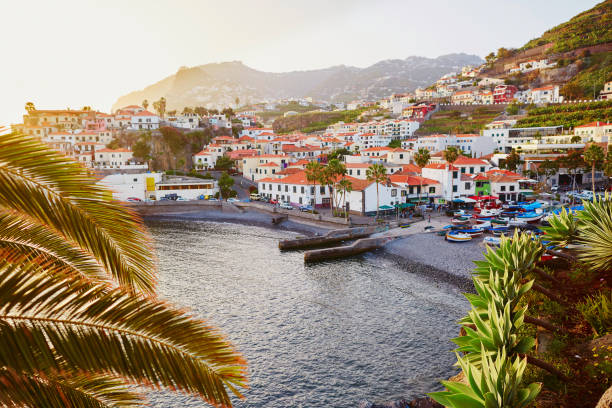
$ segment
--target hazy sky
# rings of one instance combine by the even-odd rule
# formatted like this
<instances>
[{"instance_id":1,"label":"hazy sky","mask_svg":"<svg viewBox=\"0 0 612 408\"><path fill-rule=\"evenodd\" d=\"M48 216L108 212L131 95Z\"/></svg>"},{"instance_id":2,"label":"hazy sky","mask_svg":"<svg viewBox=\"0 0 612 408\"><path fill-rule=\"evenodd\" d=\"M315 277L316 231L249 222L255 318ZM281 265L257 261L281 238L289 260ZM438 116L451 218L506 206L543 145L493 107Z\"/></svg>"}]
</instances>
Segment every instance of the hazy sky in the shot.
<instances>
[{"instance_id":1,"label":"hazy sky","mask_svg":"<svg viewBox=\"0 0 612 408\"><path fill-rule=\"evenodd\" d=\"M86 104L106 112L120 95L142 88L176 72L179 67L234 60L239 60L256 69L276 72L317 68L341 64L365 67L382 59L403 58L412 55L435 57L446 53L463 52L483 56L501 46L518 47L555 25L598 3L594 0L324 0L215 0L0 0L0 49L2 53L0 76L0 125L20 121L25 101L32 101L40 108L79 108Z\"/></svg>"}]
</instances>

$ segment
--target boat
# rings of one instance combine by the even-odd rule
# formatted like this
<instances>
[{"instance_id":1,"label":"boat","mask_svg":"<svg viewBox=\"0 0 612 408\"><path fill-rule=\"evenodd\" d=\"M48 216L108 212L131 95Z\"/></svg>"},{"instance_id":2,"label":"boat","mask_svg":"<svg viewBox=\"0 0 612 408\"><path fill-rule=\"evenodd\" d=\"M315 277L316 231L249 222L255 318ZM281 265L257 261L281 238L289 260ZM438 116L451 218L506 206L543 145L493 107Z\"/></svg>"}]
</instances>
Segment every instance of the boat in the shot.
<instances>
[{"instance_id":1,"label":"boat","mask_svg":"<svg viewBox=\"0 0 612 408\"><path fill-rule=\"evenodd\" d=\"M509 228L506 226L496 226L488 229L488 231L492 233L494 235L499 236L499 235L507 233Z\"/></svg>"},{"instance_id":2,"label":"boat","mask_svg":"<svg viewBox=\"0 0 612 408\"><path fill-rule=\"evenodd\" d=\"M472 237L468 234L466 234L460 231L454 231L450 230L446 235L445 234L446 240L453 242L466 242L472 240Z\"/></svg>"},{"instance_id":3,"label":"boat","mask_svg":"<svg viewBox=\"0 0 612 408\"><path fill-rule=\"evenodd\" d=\"M492 237L488 236L483 239L483 242L486 244L494 246L499 246L501 242L501 238L497 237Z\"/></svg>"},{"instance_id":4,"label":"boat","mask_svg":"<svg viewBox=\"0 0 612 408\"><path fill-rule=\"evenodd\" d=\"M526 221L515 218L515 219L510 219L507 225L510 227L518 227L526 225Z\"/></svg>"},{"instance_id":5,"label":"boat","mask_svg":"<svg viewBox=\"0 0 612 408\"><path fill-rule=\"evenodd\" d=\"M479 224L486 224L488 221L489 223L491 222L493 218L489 217L487 218L480 218L476 219L476 223Z\"/></svg>"},{"instance_id":6,"label":"boat","mask_svg":"<svg viewBox=\"0 0 612 408\"><path fill-rule=\"evenodd\" d=\"M533 223L537 222L545 215L542 213L537 213L532 211L530 212L526 212L521 214L517 214L516 219L522 221L522 222Z\"/></svg>"},{"instance_id":7,"label":"boat","mask_svg":"<svg viewBox=\"0 0 612 408\"><path fill-rule=\"evenodd\" d=\"M500 214L501 211L498 209L482 209L478 214L478 216L476 217L476 214L474 215L476 218L483 218L487 218L494 217Z\"/></svg>"},{"instance_id":8,"label":"boat","mask_svg":"<svg viewBox=\"0 0 612 408\"><path fill-rule=\"evenodd\" d=\"M487 220L487 221L478 220L476 226L477 228L488 229L492 227L491 221Z\"/></svg>"},{"instance_id":9,"label":"boat","mask_svg":"<svg viewBox=\"0 0 612 408\"><path fill-rule=\"evenodd\" d=\"M475 227L477 228L465 229L458 231L461 233L467 234L473 238L473 237L477 237L483 235L484 231L484 229L483 228L479 228Z\"/></svg>"},{"instance_id":10,"label":"boat","mask_svg":"<svg viewBox=\"0 0 612 408\"><path fill-rule=\"evenodd\" d=\"M451 223L455 225L461 225L468 224L470 219L467 217L456 217L452 219L451 218Z\"/></svg>"},{"instance_id":11,"label":"boat","mask_svg":"<svg viewBox=\"0 0 612 408\"><path fill-rule=\"evenodd\" d=\"M507 225L509 221L509 219L501 217L498 217L491 220L492 225L493 224L502 225Z\"/></svg>"},{"instance_id":12,"label":"boat","mask_svg":"<svg viewBox=\"0 0 612 408\"><path fill-rule=\"evenodd\" d=\"M453 214L455 217L460 216L469 216L470 214L464 210L462 209L458 210L455 210L453 213Z\"/></svg>"}]
</instances>

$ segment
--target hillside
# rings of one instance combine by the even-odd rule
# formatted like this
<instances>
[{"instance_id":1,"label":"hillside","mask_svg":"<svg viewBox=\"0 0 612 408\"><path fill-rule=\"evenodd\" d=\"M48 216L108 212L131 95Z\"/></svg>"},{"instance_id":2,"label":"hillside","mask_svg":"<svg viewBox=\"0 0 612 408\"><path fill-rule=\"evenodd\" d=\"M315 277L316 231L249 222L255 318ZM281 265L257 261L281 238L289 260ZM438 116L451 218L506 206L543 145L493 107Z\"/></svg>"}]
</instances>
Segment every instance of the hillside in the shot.
<instances>
[{"instance_id":1,"label":"hillside","mask_svg":"<svg viewBox=\"0 0 612 408\"><path fill-rule=\"evenodd\" d=\"M450 106L448 110L441 110L433 114L429 119L422 123L418 130L416 131L416 135L445 134L458 133L462 134L471 133L478 133L488 123L492 121L502 113L505 107L504 105L474 106L467 105L465 106Z\"/></svg>"},{"instance_id":2,"label":"hillside","mask_svg":"<svg viewBox=\"0 0 612 408\"><path fill-rule=\"evenodd\" d=\"M605 101L580 103L545 107L528 109L528 116L519 120L515 127L528 127L551 126L563 125L566 130L584 124L596 121L608 122L612 120L612 99Z\"/></svg>"},{"instance_id":3,"label":"hillside","mask_svg":"<svg viewBox=\"0 0 612 408\"><path fill-rule=\"evenodd\" d=\"M131 104L139 104L145 99L151 101L156 100L163 96L167 99L168 109L181 109L186 106L222 107L233 105L237 96L243 104L255 103L266 100L307 97L334 102L345 102L358 98L375 99L395 93L410 91L429 84L448 72L455 71L466 65L479 65L483 60L476 55L450 54L436 58L429 58L413 56L405 59L384 60L365 68L360 68L341 65L323 69L280 73L272 73L255 70L237 61L203 65L189 68L183 67L175 74L145 88L120 97L113 106L113 110Z\"/></svg>"},{"instance_id":4,"label":"hillside","mask_svg":"<svg viewBox=\"0 0 612 408\"><path fill-rule=\"evenodd\" d=\"M363 113L363 109L340 111L326 112L309 112L291 116L276 119L273 123L273 128L276 133L286 133L294 131L298 131L307 133L321 131L325 130L328 126L337 122L342 121L346 123L353 122Z\"/></svg>"},{"instance_id":5,"label":"hillside","mask_svg":"<svg viewBox=\"0 0 612 408\"><path fill-rule=\"evenodd\" d=\"M518 50L522 51L546 44L551 43L555 44L548 51L558 53L570 51L578 48L605 43L612 42L612 0L607 0L590 9L577 15L568 21L552 28L548 30L539 37L530 41Z\"/></svg>"}]
</instances>

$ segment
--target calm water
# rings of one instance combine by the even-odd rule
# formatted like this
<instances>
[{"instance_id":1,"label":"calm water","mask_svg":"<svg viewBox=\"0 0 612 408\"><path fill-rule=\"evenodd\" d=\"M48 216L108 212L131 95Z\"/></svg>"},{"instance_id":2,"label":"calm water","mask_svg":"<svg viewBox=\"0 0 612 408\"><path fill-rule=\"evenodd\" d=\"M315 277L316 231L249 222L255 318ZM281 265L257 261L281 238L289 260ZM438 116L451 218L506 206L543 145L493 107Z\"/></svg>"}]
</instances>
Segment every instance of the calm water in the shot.
<instances>
[{"instance_id":1,"label":"calm water","mask_svg":"<svg viewBox=\"0 0 612 408\"><path fill-rule=\"evenodd\" d=\"M361 400L379 401L416 397L435 388L439 379L454 374L451 338L457 335L456 321L467 311L467 303L457 288L402 269L392 261L379 255L369 255L355 259L305 266L301 252L280 253L277 240L297 235L290 232L233 224L185 221L149 221L148 225L156 241L160 265L160 291L163 297L190 308L198 315L207 319L222 330L248 360L250 385L245 401L237 401L237 407L356 407ZM204 407L202 402L178 395L156 394L151 397L154 407Z\"/></svg>"}]
</instances>

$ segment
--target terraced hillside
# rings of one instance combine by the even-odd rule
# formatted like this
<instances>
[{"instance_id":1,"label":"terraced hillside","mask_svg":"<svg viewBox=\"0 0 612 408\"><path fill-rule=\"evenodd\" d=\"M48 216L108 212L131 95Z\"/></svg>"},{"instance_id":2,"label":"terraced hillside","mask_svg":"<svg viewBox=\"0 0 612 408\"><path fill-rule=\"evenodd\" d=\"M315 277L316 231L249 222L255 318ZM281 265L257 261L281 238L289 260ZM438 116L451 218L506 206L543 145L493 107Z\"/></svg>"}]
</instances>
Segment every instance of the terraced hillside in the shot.
<instances>
[{"instance_id":1,"label":"terraced hillside","mask_svg":"<svg viewBox=\"0 0 612 408\"><path fill-rule=\"evenodd\" d=\"M484 128L484 125L494 120L504 111L506 105L491 105L489 106L466 106L450 107L449 110L441 110L433 114L430 119L422 123L416 134L419 135L461 133L477 133Z\"/></svg>"},{"instance_id":2,"label":"terraced hillside","mask_svg":"<svg viewBox=\"0 0 612 408\"><path fill-rule=\"evenodd\" d=\"M571 128L595 121L600 121L607 122L612 121L612 99L607 101L589 102L549 106L547 107L528 109L528 116L518 121L515 127L530 127L563 125L567 129Z\"/></svg>"}]
</instances>

